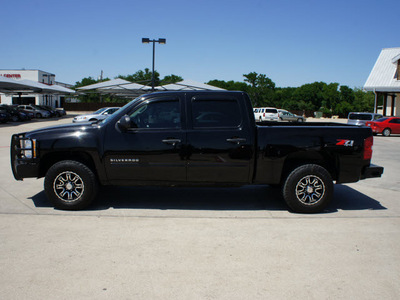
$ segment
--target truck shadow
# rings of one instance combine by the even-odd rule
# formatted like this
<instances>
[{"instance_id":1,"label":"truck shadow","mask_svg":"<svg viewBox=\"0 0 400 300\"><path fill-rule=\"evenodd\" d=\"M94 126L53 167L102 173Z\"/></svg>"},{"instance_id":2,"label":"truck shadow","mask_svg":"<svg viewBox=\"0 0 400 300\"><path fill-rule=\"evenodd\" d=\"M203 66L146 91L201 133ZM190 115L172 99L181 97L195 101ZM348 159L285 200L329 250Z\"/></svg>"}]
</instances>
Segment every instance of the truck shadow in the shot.
<instances>
[{"instance_id":1,"label":"truck shadow","mask_svg":"<svg viewBox=\"0 0 400 300\"><path fill-rule=\"evenodd\" d=\"M97 199L87 210L106 210L110 208L119 209L156 209L167 210L171 209L178 210L261 210L279 211L288 209L283 199L279 188L267 186L248 186L237 188L208 188L186 187L121 187L108 186L101 187ZM342 210L379 210L386 209L380 202L345 185L335 185L334 199L323 213L332 213ZM31 198L36 207L51 207L43 191Z\"/></svg>"}]
</instances>

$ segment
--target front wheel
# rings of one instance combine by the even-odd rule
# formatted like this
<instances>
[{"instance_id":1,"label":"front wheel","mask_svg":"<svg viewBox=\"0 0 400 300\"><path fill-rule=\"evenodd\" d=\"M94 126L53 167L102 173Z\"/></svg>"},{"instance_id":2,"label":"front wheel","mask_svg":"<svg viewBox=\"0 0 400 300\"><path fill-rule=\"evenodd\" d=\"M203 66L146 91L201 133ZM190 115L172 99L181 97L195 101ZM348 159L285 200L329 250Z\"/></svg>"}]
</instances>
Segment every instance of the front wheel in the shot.
<instances>
[{"instance_id":1,"label":"front wheel","mask_svg":"<svg viewBox=\"0 0 400 300\"><path fill-rule=\"evenodd\" d=\"M64 160L66 161L61 161L53 165L48 171L45 177L44 186L45 192L49 200L51 201L55 208L67 210L78 210L87 207L94 199L96 197L98 186L97 180L93 172L85 165L79 162L70 160Z\"/></svg>"},{"instance_id":2,"label":"front wheel","mask_svg":"<svg viewBox=\"0 0 400 300\"><path fill-rule=\"evenodd\" d=\"M314 213L321 212L329 203L333 195L333 182L331 176L327 170L319 165L311 164L306 164L294 169L285 180L283 188L283 196L287 204L294 212L303 213Z\"/></svg>"}]
</instances>

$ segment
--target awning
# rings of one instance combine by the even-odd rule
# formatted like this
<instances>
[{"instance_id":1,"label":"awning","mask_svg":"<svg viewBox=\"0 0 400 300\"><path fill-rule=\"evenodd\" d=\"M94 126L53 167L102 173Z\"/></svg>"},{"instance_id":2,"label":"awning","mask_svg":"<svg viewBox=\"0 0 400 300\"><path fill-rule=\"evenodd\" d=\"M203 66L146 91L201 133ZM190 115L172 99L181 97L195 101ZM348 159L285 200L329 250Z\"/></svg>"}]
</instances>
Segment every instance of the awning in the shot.
<instances>
[{"instance_id":1,"label":"awning","mask_svg":"<svg viewBox=\"0 0 400 300\"><path fill-rule=\"evenodd\" d=\"M131 84L131 82L120 78L116 78L118 79L109 80L93 84L77 88L77 90L83 90L81 91L90 90L94 90L103 88L112 87L118 86L122 84Z\"/></svg>"},{"instance_id":2,"label":"awning","mask_svg":"<svg viewBox=\"0 0 400 300\"><path fill-rule=\"evenodd\" d=\"M110 94L121 97L136 97L148 93L153 92L150 86L134 83L118 78L117 79L111 80L90 85L78 88L81 92L94 92L102 94ZM192 80L185 80L173 84L169 84L155 87L153 91L166 91L199 90L225 90L220 88L210 85Z\"/></svg>"},{"instance_id":3,"label":"awning","mask_svg":"<svg viewBox=\"0 0 400 300\"><path fill-rule=\"evenodd\" d=\"M41 92L42 89L38 87L32 85L28 83L23 83L23 82L12 79L6 77L0 76L0 92L3 93L16 93L27 92L34 93Z\"/></svg>"},{"instance_id":4,"label":"awning","mask_svg":"<svg viewBox=\"0 0 400 300\"><path fill-rule=\"evenodd\" d=\"M172 91L189 90L224 90L224 89L203 83L198 82L193 80L185 80L172 84L165 85L157 87L155 88L158 90Z\"/></svg>"},{"instance_id":5,"label":"awning","mask_svg":"<svg viewBox=\"0 0 400 300\"><path fill-rule=\"evenodd\" d=\"M26 79L22 80L16 80L0 76L0 92L8 94L67 94L71 94L75 93L75 91L59 85L49 85Z\"/></svg>"}]
</instances>

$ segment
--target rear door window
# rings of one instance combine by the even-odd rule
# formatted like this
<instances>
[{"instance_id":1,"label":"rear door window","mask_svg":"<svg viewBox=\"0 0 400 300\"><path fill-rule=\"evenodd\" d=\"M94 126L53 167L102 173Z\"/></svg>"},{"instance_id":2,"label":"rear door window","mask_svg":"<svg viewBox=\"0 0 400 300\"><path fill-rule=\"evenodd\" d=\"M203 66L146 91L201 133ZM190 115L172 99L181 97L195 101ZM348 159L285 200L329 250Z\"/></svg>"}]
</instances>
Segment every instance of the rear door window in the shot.
<instances>
[{"instance_id":1,"label":"rear door window","mask_svg":"<svg viewBox=\"0 0 400 300\"><path fill-rule=\"evenodd\" d=\"M359 120L368 121L372 120L372 114L350 114L349 117L350 120Z\"/></svg>"},{"instance_id":2,"label":"rear door window","mask_svg":"<svg viewBox=\"0 0 400 300\"><path fill-rule=\"evenodd\" d=\"M242 121L241 112L239 106L239 104L236 99L209 99L211 100L195 99L195 97L192 101L192 112L193 128L202 128L219 127L217 128L226 127L231 128L240 126Z\"/></svg>"}]
</instances>

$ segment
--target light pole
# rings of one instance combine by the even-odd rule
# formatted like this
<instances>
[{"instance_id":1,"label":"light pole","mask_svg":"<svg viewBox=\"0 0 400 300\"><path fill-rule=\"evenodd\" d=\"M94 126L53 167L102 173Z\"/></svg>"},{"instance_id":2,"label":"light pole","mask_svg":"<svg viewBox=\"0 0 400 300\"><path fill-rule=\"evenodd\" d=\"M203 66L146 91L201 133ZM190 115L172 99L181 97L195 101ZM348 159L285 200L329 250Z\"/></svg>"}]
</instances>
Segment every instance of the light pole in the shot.
<instances>
[{"instance_id":1,"label":"light pole","mask_svg":"<svg viewBox=\"0 0 400 300\"><path fill-rule=\"evenodd\" d=\"M149 38L142 38L142 43L146 43L147 44L151 42L153 43L153 49L152 66L152 91L154 91L155 79L154 69L155 61L155 44L156 42L160 44L166 44L166 39L164 38L159 38L158 40L152 39L154 40L150 40Z\"/></svg>"}]
</instances>

